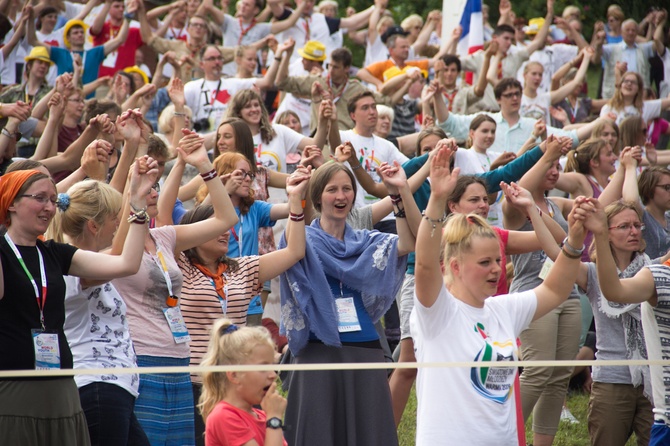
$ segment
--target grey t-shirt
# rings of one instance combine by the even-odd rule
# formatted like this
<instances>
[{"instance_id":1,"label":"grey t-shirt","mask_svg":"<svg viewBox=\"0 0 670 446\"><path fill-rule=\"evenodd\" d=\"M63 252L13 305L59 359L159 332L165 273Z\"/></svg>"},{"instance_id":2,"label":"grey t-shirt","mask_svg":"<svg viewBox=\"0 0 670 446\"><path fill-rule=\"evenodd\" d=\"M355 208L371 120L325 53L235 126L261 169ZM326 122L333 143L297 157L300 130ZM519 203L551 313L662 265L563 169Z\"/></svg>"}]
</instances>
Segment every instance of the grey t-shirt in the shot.
<instances>
[{"instance_id":1,"label":"grey t-shirt","mask_svg":"<svg viewBox=\"0 0 670 446\"><path fill-rule=\"evenodd\" d=\"M357 229L366 229L371 230L373 229L372 216L372 205L368 205L363 207L357 208L352 208L351 212L347 217L347 222L352 228Z\"/></svg>"},{"instance_id":2,"label":"grey t-shirt","mask_svg":"<svg viewBox=\"0 0 670 446\"><path fill-rule=\"evenodd\" d=\"M601 311L599 303L601 294L597 276L596 263L587 263L588 270L586 295L591 306L595 322L597 334L596 345L597 349L596 358L600 360L617 360L626 359L626 347L624 331L621 317L613 318L608 316ZM593 366L592 371L592 378L594 382L617 384L632 384L629 367L625 366L609 366L605 367Z\"/></svg>"},{"instance_id":3,"label":"grey t-shirt","mask_svg":"<svg viewBox=\"0 0 670 446\"><path fill-rule=\"evenodd\" d=\"M670 226L670 218L666 215L666 228L663 228L649 212L645 210L643 214L643 221L645 228L643 235L646 245L645 252L651 259L655 259L664 255L665 255L670 248L670 232L665 229Z\"/></svg>"},{"instance_id":4,"label":"grey t-shirt","mask_svg":"<svg viewBox=\"0 0 670 446\"><path fill-rule=\"evenodd\" d=\"M515 275L510 287L510 293L513 293L530 290L540 285L543 281L539 276L547 257L546 253L541 250L526 253L513 255L511 256L514 267ZM548 199L548 205L553 213L553 218L567 233L568 229L568 224L557 205ZM527 222L518 230L523 231L532 231L533 229L531 222ZM574 287L568 299L579 298L578 293Z\"/></svg>"}]
</instances>

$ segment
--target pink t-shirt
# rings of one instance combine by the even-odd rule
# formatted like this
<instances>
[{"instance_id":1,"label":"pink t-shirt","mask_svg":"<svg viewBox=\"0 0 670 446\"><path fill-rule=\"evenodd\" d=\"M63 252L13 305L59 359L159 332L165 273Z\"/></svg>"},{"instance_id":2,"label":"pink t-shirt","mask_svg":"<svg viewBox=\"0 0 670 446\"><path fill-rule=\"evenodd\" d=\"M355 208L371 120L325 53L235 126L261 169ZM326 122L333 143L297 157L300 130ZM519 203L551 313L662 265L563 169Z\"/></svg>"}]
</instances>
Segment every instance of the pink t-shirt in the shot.
<instances>
[{"instance_id":1,"label":"pink t-shirt","mask_svg":"<svg viewBox=\"0 0 670 446\"><path fill-rule=\"evenodd\" d=\"M509 232L510 231L493 226L492 227L497 234L499 239L501 255L501 264L502 272L498 282L498 286L497 288L496 295L508 294L508 288L506 270L506 262L507 264L506 251L507 244L508 242Z\"/></svg>"},{"instance_id":2,"label":"pink t-shirt","mask_svg":"<svg viewBox=\"0 0 670 446\"><path fill-rule=\"evenodd\" d=\"M128 323L137 355L158 356L176 358L189 358L189 343L184 343L177 344L174 340L173 336L163 311L166 306L166 299L169 294L165 276L159 262L158 257L145 251L142 260L139 271L134 275L111 281L126 302ZM161 252L165 261L174 296L181 296L183 277L174 257L174 251L176 243L176 232L174 226L165 226L160 228L150 229L150 233Z\"/></svg>"},{"instance_id":3,"label":"pink t-shirt","mask_svg":"<svg viewBox=\"0 0 670 446\"><path fill-rule=\"evenodd\" d=\"M660 138L661 134L665 133L670 125L669 122L662 118L656 118L648 124L649 128L648 138L655 147Z\"/></svg>"},{"instance_id":4,"label":"pink t-shirt","mask_svg":"<svg viewBox=\"0 0 670 446\"><path fill-rule=\"evenodd\" d=\"M205 438L206 440L206 446L240 446L254 439L260 446L264 446L266 427L266 414L261 410L253 408L254 416L221 400L215 407L207 418ZM282 445L287 446L287 442L284 440Z\"/></svg>"}]
</instances>

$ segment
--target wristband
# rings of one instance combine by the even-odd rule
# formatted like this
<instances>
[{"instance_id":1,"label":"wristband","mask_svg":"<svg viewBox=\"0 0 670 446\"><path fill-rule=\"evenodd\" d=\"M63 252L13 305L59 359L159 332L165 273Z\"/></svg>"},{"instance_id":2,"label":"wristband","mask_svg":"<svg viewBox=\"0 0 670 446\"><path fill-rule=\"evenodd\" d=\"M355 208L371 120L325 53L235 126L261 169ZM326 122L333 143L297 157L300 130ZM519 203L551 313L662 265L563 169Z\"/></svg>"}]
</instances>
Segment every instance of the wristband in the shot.
<instances>
[{"instance_id":1,"label":"wristband","mask_svg":"<svg viewBox=\"0 0 670 446\"><path fill-rule=\"evenodd\" d=\"M217 177L218 176L216 170L217 169L213 169L208 172L204 173L200 173L200 175L205 182L213 179Z\"/></svg>"},{"instance_id":2,"label":"wristband","mask_svg":"<svg viewBox=\"0 0 670 446\"><path fill-rule=\"evenodd\" d=\"M579 259L581 258L581 254L579 255L572 254L567 251L564 245L561 250L564 256L570 259Z\"/></svg>"},{"instance_id":3,"label":"wristband","mask_svg":"<svg viewBox=\"0 0 670 446\"><path fill-rule=\"evenodd\" d=\"M282 57L275 57L274 59L277 61L281 61L282 59Z\"/></svg>"},{"instance_id":4,"label":"wristband","mask_svg":"<svg viewBox=\"0 0 670 446\"><path fill-rule=\"evenodd\" d=\"M173 116L178 117L185 117L186 115L186 113L184 112L175 112L177 111L173 112Z\"/></svg>"},{"instance_id":5,"label":"wristband","mask_svg":"<svg viewBox=\"0 0 670 446\"><path fill-rule=\"evenodd\" d=\"M401 196L398 194L389 194L389 196L393 204L396 204L401 202L402 200Z\"/></svg>"},{"instance_id":6,"label":"wristband","mask_svg":"<svg viewBox=\"0 0 670 446\"><path fill-rule=\"evenodd\" d=\"M290 220L293 221L298 222L303 221L305 217L303 213L298 214L290 213L289 216Z\"/></svg>"},{"instance_id":7,"label":"wristband","mask_svg":"<svg viewBox=\"0 0 670 446\"><path fill-rule=\"evenodd\" d=\"M581 249L579 249L575 248L568 243L568 237L566 236L562 243L562 248L568 253L574 256L576 256L580 257L585 249L585 245L582 245Z\"/></svg>"},{"instance_id":8,"label":"wristband","mask_svg":"<svg viewBox=\"0 0 670 446\"><path fill-rule=\"evenodd\" d=\"M400 210L397 211L399 212L394 212L394 214L393 214L395 218L406 218L406 214L404 209Z\"/></svg>"},{"instance_id":9,"label":"wristband","mask_svg":"<svg viewBox=\"0 0 670 446\"><path fill-rule=\"evenodd\" d=\"M138 213L131 212L129 217L128 218L128 223L145 224L148 220L148 216L146 212L146 210L144 210Z\"/></svg>"}]
</instances>

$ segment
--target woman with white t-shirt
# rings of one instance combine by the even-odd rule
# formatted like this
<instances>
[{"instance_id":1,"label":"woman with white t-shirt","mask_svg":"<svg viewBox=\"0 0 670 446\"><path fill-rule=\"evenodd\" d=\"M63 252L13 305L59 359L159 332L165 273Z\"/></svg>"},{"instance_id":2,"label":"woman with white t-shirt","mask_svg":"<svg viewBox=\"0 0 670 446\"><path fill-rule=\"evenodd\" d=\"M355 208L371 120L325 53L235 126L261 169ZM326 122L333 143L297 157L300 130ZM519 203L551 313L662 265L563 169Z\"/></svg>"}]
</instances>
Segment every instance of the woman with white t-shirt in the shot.
<instances>
[{"instance_id":1,"label":"woman with white t-shirt","mask_svg":"<svg viewBox=\"0 0 670 446\"><path fill-rule=\"evenodd\" d=\"M290 165L297 166L300 160L300 154L306 146L311 145L323 146L326 140L327 128L319 125L315 138L306 137L282 125L270 123L269 115L259 94L252 89L238 91L229 102L225 118L239 118L247 123L252 133L254 141L256 162L261 165L278 172L290 173Z\"/></svg>"},{"instance_id":2,"label":"woman with white t-shirt","mask_svg":"<svg viewBox=\"0 0 670 446\"><path fill-rule=\"evenodd\" d=\"M582 57L581 64L574 79L557 89L546 93L538 94L537 91L541 83L544 70L543 65L538 62L528 62L524 69L524 88L521 102L520 115L523 117L529 117L535 119L544 119L547 124L551 122L550 108L553 104L557 104L565 99L570 93L583 84L590 61L590 50L585 50L577 57Z\"/></svg>"},{"instance_id":3,"label":"woman with white t-shirt","mask_svg":"<svg viewBox=\"0 0 670 446\"><path fill-rule=\"evenodd\" d=\"M518 357L517 336L533 320L538 319L565 301L571 291L577 272L579 252L584 236L583 221L593 208L590 199L578 198L569 218L569 235L562 252L543 283L526 292L493 297L502 271L499 241L495 231L479 216L459 214L451 217L443 231L447 198L457 178L456 172L452 175L449 168L450 148L441 145L431 163L431 196L418 232L416 248L416 268L415 309L410 319L417 360L421 362L484 361L515 361ZM516 367L489 367L488 363L476 368L419 368L417 382L418 412L416 446L438 444L448 437L455 444L517 444L519 438L512 396ZM528 209L531 220L537 221L541 216L532 202ZM441 267L440 239L444 244L444 276Z\"/></svg>"},{"instance_id":4,"label":"woman with white t-shirt","mask_svg":"<svg viewBox=\"0 0 670 446\"><path fill-rule=\"evenodd\" d=\"M66 285L65 304L66 314L64 328L73 357L75 369L110 369L104 374L74 376L81 402L86 417L92 444L112 446L122 444L149 445L149 441L134 412L135 401L139 393L139 374L117 374L114 369L137 368L135 351L128 326L126 303L111 282L100 283L68 275L63 277ZM67 192L58 195L58 210L47 232L47 237L61 243L66 242L83 250L98 252L109 247L119 224L119 216L123 203L122 195L109 185L95 180L87 180L75 184Z\"/></svg>"},{"instance_id":5,"label":"woman with white t-shirt","mask_svg":"<svg viewBox=\"0 0 670 446\"><path fill-rule=\"evenodd\" d=\"M622 78L621 84L616 87L613 97L610 100L602 109L600 115L602 117L608 117L613 120L619 125L626 118L630 116L642 116L645 122L649 121L660 116L662 110L670 108L670 98L643 101L644 89L644 85L642 77L639 73L633 72L626 72Z\"/></svg>"},{"instance_id":6,"label":"woman with white t-shirt","mask_svg":"<svg viewBox=\"0 0 670 446\"><path fill-rule=\"evenodd\" d=\"M473 119L470 126L469 135L466 144L470 147L465 150L458 150L454 155L455 159L454 166L461 168L461 175L470 175L481 174L492 169L499 157L507 156L510 162L513 158L513 154L504 154L496 152L488 152L488 150L495 141L496 123L490 116L484 114L480 114ZM491 206L488 219L489 224L502 228L502 192L498 192L495 201ZM504 161L501 157L500 161Z\"/></svg>"}]
</instances>

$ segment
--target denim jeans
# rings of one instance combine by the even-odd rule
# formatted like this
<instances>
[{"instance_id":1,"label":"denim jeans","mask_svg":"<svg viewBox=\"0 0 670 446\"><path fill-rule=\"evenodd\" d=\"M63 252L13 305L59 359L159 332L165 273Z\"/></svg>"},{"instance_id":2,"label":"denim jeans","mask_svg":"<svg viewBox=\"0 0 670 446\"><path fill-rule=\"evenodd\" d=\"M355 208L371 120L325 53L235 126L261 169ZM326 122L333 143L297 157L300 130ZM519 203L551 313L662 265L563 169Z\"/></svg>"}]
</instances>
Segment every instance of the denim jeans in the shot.
<instances>
[{"instance_id":1,"label":"denim jeans","mask_svg":"<svg viewBox=\"0 0 670 446\"><path fill-rule=\"evenodd\" d=\"M149 441L134 413L135 397L121 387L114 384L96 382L80 388L79 393L82 407L87 420L92 446L119 446L123 445L136 446L149 446Z\"/></svg>"}]
</instances>

